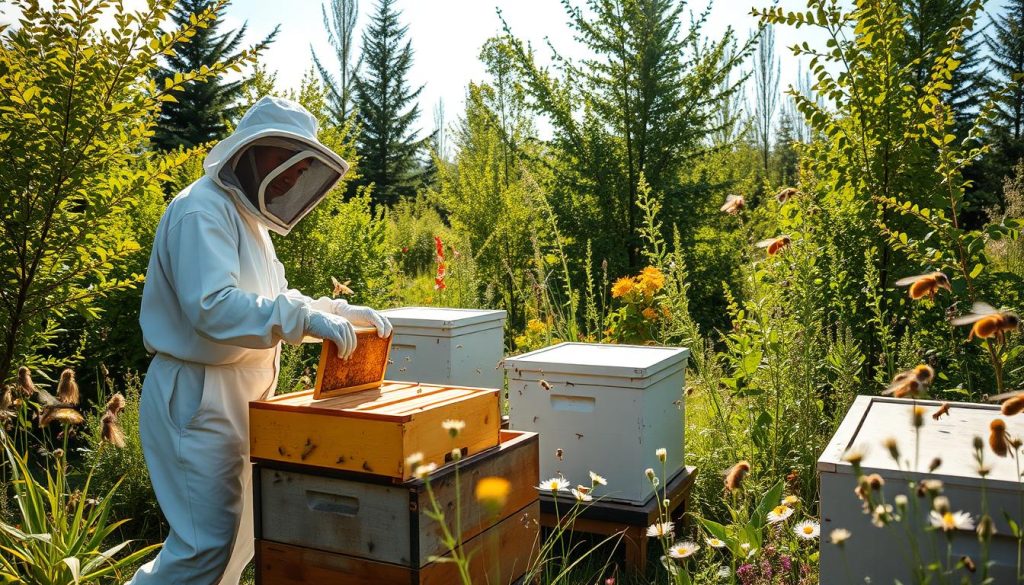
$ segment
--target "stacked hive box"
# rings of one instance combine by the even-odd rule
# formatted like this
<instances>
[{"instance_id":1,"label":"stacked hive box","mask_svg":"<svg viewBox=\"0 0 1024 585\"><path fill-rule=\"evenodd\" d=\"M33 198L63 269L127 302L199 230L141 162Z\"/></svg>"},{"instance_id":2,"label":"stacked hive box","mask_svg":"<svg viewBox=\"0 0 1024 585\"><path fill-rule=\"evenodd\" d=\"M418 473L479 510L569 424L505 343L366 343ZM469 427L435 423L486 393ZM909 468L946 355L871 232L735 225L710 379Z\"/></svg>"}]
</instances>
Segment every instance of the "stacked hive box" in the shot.
<instances>
[{"instance_id":1,"label":"stacked hive box","mask_svg":"<svg viewBox=\"0 0 1024 585\"><path fill-rule=\"evenodd\" d=\"M654 492L651 483L644 475L644 468L663 469L654 452L661 447L668 449L667 476L672 478L683 469L684 431L684 373L688 352L686 348L564 343L505 360L503 365L508 372L508 399L511 428L540 432L541 472L544 477L563 476L573 482L586 482L592 470L606 477L609 485L601 492L604 499L642 506Z\"/></svg>"},{"instance_id":2,"label":"stacked hive box","mask_svg":"<svg viewBox=\"0 0 1024 585\"><path fill-rule=\"evenodd\" d=\"M827 544L821 547L821 583L875 583L914 582L911 570L934 561L946 562L948 541L953 562L965 555L973 558L980 569L982 558L975 530L957 529L947 534L926 529L930 502L908 490L908 482L929 478L941 480L953 511L967 511L977 524L984 501L997 529L988 554L992 564L989 573L994 583L1016 583L1017 543L1005 518L1022 518L1022 488L1013 457L997 458L987 446L990 424L995 418L1003 419L1011 436L1024 437L1024 417L1002 417L996 405L950 403L949 413L935 421L930 415L937 412L940 402L859 396L819 460L821 533L826 542L833 529L841 528L851 531L851 538L842 548ZM863 452L862 473L879 473L885 480L883 491L886 502L892 503L897 494L906 494L918 511L916 518L909 507L904 522L879 528L872 525L872 517L862 512L861 501L853 494L857 479L852 465L843 458L850 448ZM984 461L992 470L984 480L978 475L972 438L981 437L985 441ZM913 405L925 406L924 425L915 430L912 420ZM896 463L881 441L896 438L901 462ZM942 464L932 473L927 473L928 466L938 456ZM918 542L918 558L911 549L912 543Z\"/></svg>"},{"instance_id":3,"label":"stacked hive box","mask_svg":"<svg viewBox=\"0 0 1024 585\"><path fill-rule=\"evenodd\" d=\"M391 362L386 373L386 379L490 388L502 388L504 376L498 365L504 354L504 331L505 311L419 307L405 307L383 311L394 327Z\"/></svg>"},{"instance_id":4,"label":"stacked hive box","mask_svg":"<svg viewBox=\"0 0 1024 585\"><path fill-rule=\"evenodd\" d=\"M455 501L461 502L462 539L468 552L474 551L471 569L480 582L507 583L525 572L537 533L538 437L532 433L501 433L497 389L380 381L388 349L368 340L352 359L356 367L336 360L333 346L325 343L315 390L289 394L250 404L250 448L256 471L254 479L257 538L257 584L311 583L372 584L451 583L454 565L430 559L446 556L439 524L425 515L429 505L424 483L415 479L405 460L411 453L423 453L424 462L441 466L431 477L431 488L452 530L455 526ZM511 494L498 515L488 514L471 496L478 479L496 475L511 480ZM464 420L466 426L454 439L441 426L446 419ZM458 488L451 458L456 449L460 454ZM377 369L364 367L371 358L379 362Z\"/></svg>"}]
</instances>

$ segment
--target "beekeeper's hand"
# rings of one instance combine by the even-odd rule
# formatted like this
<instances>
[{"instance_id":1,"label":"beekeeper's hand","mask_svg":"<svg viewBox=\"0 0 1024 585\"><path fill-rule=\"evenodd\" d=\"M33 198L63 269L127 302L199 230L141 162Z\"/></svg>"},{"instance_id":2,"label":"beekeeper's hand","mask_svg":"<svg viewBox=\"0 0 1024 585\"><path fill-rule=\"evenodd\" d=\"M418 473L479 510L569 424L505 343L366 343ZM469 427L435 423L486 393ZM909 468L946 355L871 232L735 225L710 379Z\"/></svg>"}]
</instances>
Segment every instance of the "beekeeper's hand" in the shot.
<instances>
[{"instance_id":1,"label":"beekeeper's hand","mask_svg":"<svg viewBox=\"0 0 1024 585\"><path fill-rule=\"evenodd\" d=\"M306 319L305 328L305 334L325 340L333 341L338 349L338 357L347 360L355 351L357 344L357 337L352 322L339 315L317 311L310 311Z\"/></svg>"},{"instance_id":2,"label":"beekeeper's hand","mask_svg":"<svg viewBox=\"0 0 1024 585\"><path fill-rule=\"evenodd\" d=\"M386 338L391 335L392 329L392 325L386 317L369 307L356 305L350 305L343 299L332 300L332 307L335 314L348 320L353 324L357 326L371 326L375 327L380 338Z\"/></svg>"}]
</instances>

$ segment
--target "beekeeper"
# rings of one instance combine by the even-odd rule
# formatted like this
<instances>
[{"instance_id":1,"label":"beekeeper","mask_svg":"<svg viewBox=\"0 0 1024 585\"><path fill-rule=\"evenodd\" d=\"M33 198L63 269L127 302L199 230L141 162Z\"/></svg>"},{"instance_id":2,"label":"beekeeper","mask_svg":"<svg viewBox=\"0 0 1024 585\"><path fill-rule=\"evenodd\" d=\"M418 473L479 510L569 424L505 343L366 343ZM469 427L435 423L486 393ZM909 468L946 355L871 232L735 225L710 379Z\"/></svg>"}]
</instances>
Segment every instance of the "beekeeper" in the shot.
<instances>
[{"instance_id":1,"label":"beekeeper","mask_svg":"<svg viewBox=\"0 0 1024 585\"><path fill-rule=\"evenodd\" d=\"M139 426L144 455L158 501L171 529L158 555L133 576L132 585L236 583L253 554L252 497L248 434L248 401L270 396L276 387L281 341L297 344L307 337L334 341L342 358L350 357L357 344L353 326L374 326L382 338L391 334L391 324L374 310L323 297L315 300L288 288L282 264L277 258L268 230L285 235L326 196L348 170L349 164L317 140L317 121L302 106L288 100L266 97L257 102L243 117L234 133L216 145L204 160L205 176L184 189L168 206L157 228L143 293L140 321L146 349L154 355L143 385Z\"/></svg>"}]
</instances>

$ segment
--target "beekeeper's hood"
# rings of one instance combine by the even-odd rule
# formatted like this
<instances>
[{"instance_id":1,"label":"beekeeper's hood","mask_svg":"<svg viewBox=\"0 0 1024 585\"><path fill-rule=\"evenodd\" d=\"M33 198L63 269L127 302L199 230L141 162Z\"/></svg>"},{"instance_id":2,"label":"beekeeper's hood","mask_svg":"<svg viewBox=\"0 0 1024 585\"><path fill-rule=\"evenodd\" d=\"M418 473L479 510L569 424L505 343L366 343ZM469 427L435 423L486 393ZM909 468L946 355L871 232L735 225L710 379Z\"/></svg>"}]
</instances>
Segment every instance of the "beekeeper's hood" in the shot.
<instances>
[{"instance_id":1,"label":"beekeeper's hood","mask_svg":"<svg viewBox=\"0 0 1024 585\"><path fill-rule=\"evenodd\" d=\"M273 231L285 235L327 195L349 169L349 164L317 139L318 121L298 103L281 98L263 97L247 111L232 134L214 146L205 158L204 167L206 174L221 187L233 195L242 206Z\"/></svg>"}]
</instances>

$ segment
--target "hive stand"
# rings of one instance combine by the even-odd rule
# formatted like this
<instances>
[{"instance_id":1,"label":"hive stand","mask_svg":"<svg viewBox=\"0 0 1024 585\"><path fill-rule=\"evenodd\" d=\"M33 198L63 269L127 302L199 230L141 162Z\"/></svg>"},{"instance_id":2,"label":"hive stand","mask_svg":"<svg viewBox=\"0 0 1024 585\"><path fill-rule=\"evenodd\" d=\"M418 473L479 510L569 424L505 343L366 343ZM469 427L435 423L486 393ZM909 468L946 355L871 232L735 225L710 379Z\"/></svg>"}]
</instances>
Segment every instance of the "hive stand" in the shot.
<instances>
[{"instance_id":1,"label":"hive stand","mask_svg":"<svg viewBox=\"0 0 1024 585\"><path fill-rule=\"evenodd\" d=\"M643 575L646 569L649 537L645 534L648 527L658 521L659 501L663 492L659 487L658 493L642 505L634 505L617 502L596 500L581 509L572 526L573 532L595 534L606 536L622 535L625 542L625 569ZM687 511L689 496L697 474L695 466L688 466L678 472L667 484L667 498L669 502L669 515L675 521L681 520ZM551 494L542 493L539 498L541 509L541 525L548 528L556 527L555 501ZM568 499L560 497L563 514L570 506L565 503L571 501L573 496L569 495Z\"/></svg>"}]
</instances>

